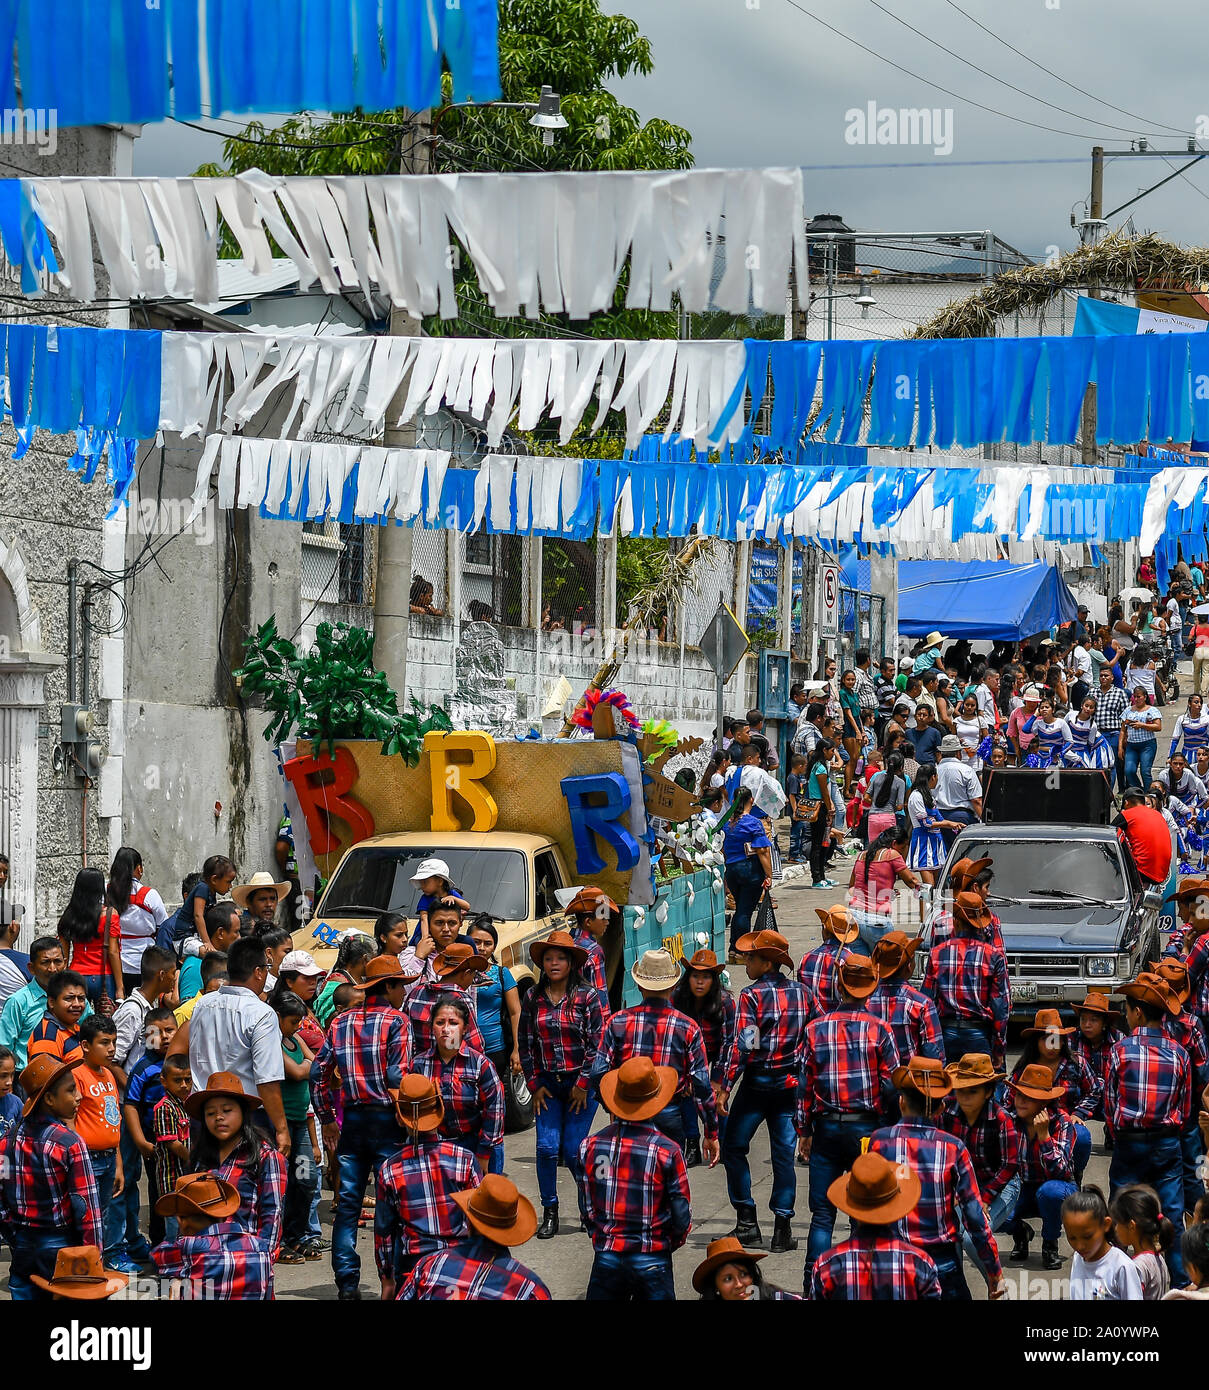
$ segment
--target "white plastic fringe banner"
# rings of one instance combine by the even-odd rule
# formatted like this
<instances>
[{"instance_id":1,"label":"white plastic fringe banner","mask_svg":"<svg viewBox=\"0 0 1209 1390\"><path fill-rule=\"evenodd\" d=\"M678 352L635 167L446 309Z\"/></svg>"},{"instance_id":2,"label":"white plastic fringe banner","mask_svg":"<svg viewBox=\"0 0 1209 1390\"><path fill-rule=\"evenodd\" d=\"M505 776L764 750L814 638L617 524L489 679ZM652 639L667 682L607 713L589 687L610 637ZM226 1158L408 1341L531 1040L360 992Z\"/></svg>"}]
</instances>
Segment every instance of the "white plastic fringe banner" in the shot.
<instances>
[{"instance_id":1,"label":"white plastic fringe banner","mask_svg":"<svg viewBox=\"0 0 1209 1390\"><path fill-rule=\"evenodd\" d=\"M620 275L628 263L627 307L668 310L675 295L687 311L784 312L794 265L800 306L809 303L802 178L800 169L281 177L255 170L223 178L35 178L22 181L35 211L55 240L62 263L57 279L74 297L89 303L98 296L92 246L94 236L116 299L174 297L213 307L217 300L217 255L223 230L230 232L253 276L271 269L270 236L297 267L303 289L316 280L327 293L376 286L412 316L457 316L454 271L462 246L492 309L501 316L558 312L579 320L612 306Z\"/></svg>"}]
</instances>

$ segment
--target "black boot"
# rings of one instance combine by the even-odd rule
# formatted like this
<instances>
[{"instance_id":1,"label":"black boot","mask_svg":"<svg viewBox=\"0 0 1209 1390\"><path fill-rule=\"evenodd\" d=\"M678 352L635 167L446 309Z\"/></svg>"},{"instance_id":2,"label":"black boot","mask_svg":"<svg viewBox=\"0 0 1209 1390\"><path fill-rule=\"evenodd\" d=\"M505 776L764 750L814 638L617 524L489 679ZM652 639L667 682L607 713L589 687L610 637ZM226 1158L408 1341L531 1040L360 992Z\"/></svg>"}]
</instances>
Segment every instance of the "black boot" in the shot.
<instances>
[{"instance_id":1,"label":"black boot","mask_svg":"<svg viewBox=\"0 0 1209 1390\"><path fill-rule=\"evenodd\" d=\"M754 1206L736 1208L737 1218L736 1225L729 1234L732 1238L736 1239L746 1248L752 1248L763 1244L763 1238L758 1223Z\"/></svg>"},{"instance_id":2,"label":"black boot","mask_svg":"<svg viewBox=\"0 0 1209 1390\"><path fill-rule=\"evenodd\" d=\"M559 1209L557 1204L543 1207L543 1216L542 1223L535 1237L540 1240L552 1238L558 1234L559 1226Z\"/></svg>"},{"instance_id":3,"label":"black boot","mask_svg":"<svg viewBox=\"0 0 1209 1390\"><path fill-rule=\"evenodd\" d=\"M689 1138L685 1140L684 1155L686 1168L691 1169L701 1165L702 1156L699 1138Z\"/></svg>"},{"instance_id":4,"label":"black boot","mask_svg":"<svg viewBox=\"0 0 1209 1390\"><path fill-rule=\"evenodd\" d=\"M769 1247L770 1252L779 1253L793 1250L797 1248L798 1242L792 1235L790 1218L777 1215L774 1219L774 1231Z\"/></svg>"},{"instance_id":5,"label":"black boot","mask_svg":"<svg viewBox=\"0 0 1209 1390\"><path fill-rule=\"evenodd\" d=\"M361 1301L361 1293L359 1287L350 1287L338 1289L338 1301Z\"/></svg>"},{"instance_id":6,"label":"black boot","mask_svg":"<svg viewBox=\"0 0 1209 1390\"><path fill-rule=\"evenodd\" d=\"M1023 1263L1027 1261L1029 1256L1029 1245L1034 1236L1033 1229L1022 1222L1017 1228L1012 1249L1008 1259L1014 1263Z\"/></svg>"},{"instance_id":7,"label":"black boot","mask_svg":"<svg viewBox=\"0 0 1209 1390\"><path fill-rule=\"evenodd\" d=\"M1043 1240L1041 1245L1042 1267L1048 1271L1054 1271L1060 1269L1064 1262L1059 1252L1057 1241L1051 1241Z\"/></svg>"}]
</instances>

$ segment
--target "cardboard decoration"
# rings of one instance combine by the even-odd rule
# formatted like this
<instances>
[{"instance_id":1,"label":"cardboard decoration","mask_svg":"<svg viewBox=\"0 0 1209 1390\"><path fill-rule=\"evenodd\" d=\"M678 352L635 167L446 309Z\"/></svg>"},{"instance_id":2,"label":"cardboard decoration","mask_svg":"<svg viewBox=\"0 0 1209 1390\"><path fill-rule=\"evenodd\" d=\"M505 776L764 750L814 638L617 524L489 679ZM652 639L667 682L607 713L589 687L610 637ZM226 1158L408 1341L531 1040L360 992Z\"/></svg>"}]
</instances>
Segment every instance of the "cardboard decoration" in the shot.
<instances>
[{"instance_id":1,"label":"cardboard decoration","mask_svg":"<svg viewBox=\"0 0 1209 1390\"><path fill-rule=\"evenodd\" d=\"M703 746L704 740L698 737L682 739L673 747L662 746L658 739L650 735L644 735L639 741L639 750L645 760L658 752L651 762L644 762L644 799L648 816L677 824L688 820L700 805L698 797L662 774L662 769L673 756L686 755L695 752Z\"/></svg>"}]
</instances>

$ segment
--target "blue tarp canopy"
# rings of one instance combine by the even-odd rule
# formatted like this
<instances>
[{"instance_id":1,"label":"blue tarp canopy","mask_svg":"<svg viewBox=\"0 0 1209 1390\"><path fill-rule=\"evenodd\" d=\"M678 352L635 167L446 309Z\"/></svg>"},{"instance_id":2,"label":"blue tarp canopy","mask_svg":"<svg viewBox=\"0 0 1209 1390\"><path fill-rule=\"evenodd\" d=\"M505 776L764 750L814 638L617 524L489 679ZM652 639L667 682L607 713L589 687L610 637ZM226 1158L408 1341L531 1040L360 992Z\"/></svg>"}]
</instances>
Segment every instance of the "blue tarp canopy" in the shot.
<instances>
[{"instance_id":1,"label":"blue tarp canopy","mask_svg":"<svg viewBox=\"0 0 1209 1390\"><path fill-rule=\"evenodd\" d=\"M905 636L922 636L937 630L952 639L1021 641L1076 617L1077 601L1055 566L1042 560L1019 565L992 561L903 561L898 565L899 603L898 632ZM868 590L868 564L851 551L842 563L845 584ZM863 572L865 583L858 583Z\"/></svg>"}]
</instances>

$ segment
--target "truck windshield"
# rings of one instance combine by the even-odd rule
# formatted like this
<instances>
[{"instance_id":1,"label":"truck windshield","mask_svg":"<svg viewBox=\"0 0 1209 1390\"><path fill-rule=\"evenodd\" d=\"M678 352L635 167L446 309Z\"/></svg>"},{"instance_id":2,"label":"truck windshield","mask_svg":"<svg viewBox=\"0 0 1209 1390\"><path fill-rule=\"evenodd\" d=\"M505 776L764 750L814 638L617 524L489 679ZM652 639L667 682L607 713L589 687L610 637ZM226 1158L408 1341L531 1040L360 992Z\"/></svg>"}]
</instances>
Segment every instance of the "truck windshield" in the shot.
<instances>
[{"instance_id":1,"label":"truck windshield","mask_svg":"<svg viewBox=\"0 0 1209 1390\"><path fill-rule=\"evenodd\" d=\"M1033 840L981 842L971 839L962 841L959 853L970 858L991 857L994 862L990 894L993 900L998 897L1027 902L1049 898L1058 901L1095 900L1114 905L1124 901L1128 894L1118 850L1115 845L1090 841L1053 841Z\"/></svg>"},{"instance_id":2,"label":"truck windshield","mask_svg":"<svg viewBox=\"0 0 1209 1390\"><path fill-rule=\"evenodd\" d=\"M505 921L523 921L529 918L529 896L525 855L517 850L461 849L435 845L398 847L378 846L353 849L333 878L320 904L320 915L375 915L388 910L415 917L420 888L410 881L421 859L438 856L448 864L452 883L476 911L485 911Z\"/></svg>"}]
</instances>

